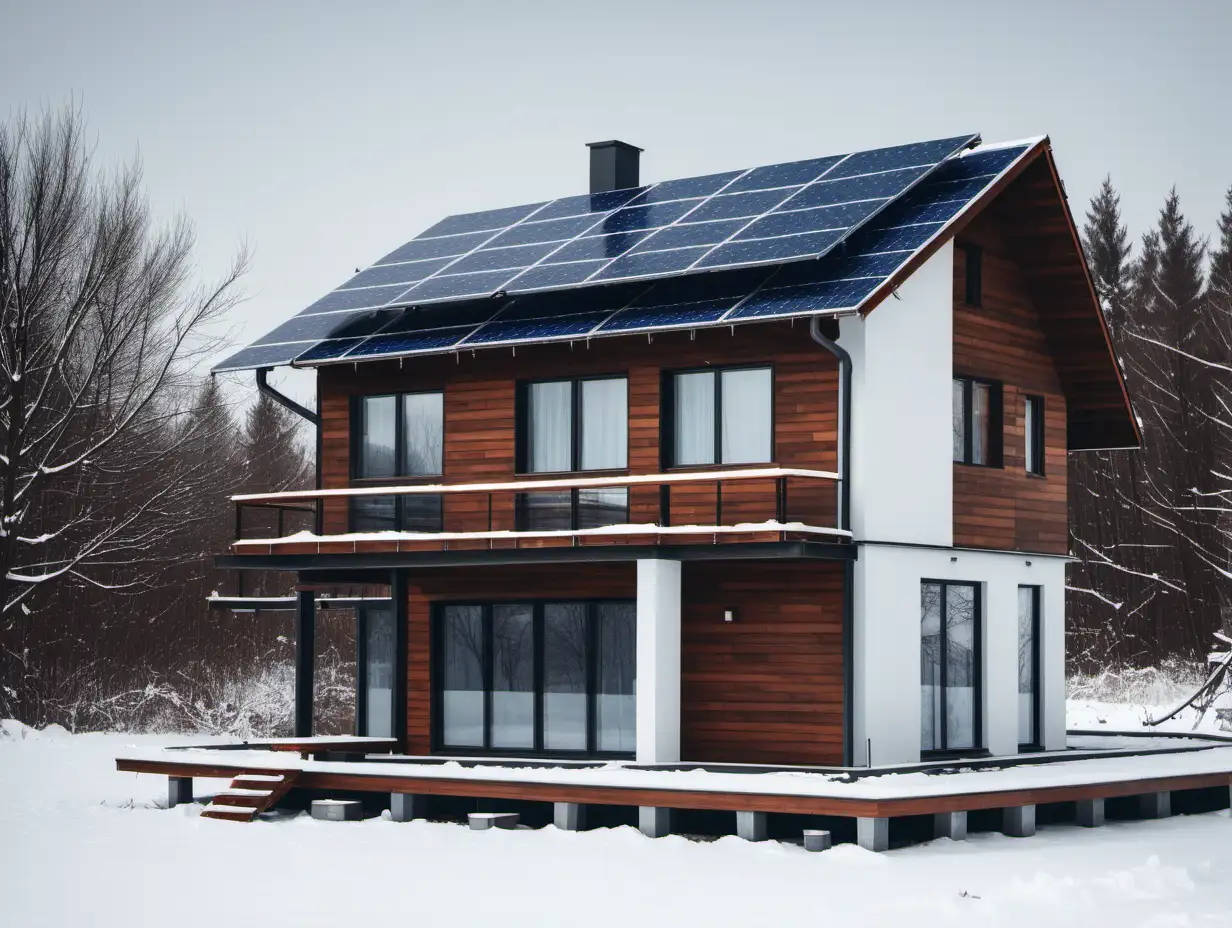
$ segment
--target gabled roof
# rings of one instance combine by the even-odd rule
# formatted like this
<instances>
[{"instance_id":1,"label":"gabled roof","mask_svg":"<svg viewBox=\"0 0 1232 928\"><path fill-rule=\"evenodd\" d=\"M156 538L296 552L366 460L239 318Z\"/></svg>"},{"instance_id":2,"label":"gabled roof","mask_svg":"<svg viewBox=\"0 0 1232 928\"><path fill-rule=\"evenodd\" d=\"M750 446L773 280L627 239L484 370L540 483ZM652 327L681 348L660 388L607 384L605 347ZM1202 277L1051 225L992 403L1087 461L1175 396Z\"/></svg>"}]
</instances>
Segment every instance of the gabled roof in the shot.
<instances>
[{"instance_id":1,"label":"gabled roof","mask_svg":"<svg viewBox=\"0 0 1232 928\"><path fill-rule=\"evenodd\" d=\"M302 367L556 341L573 341L634 333L742 324L776 319L870 311L995 199L1014 213L1012 238L1048 338L1069 405L1070 450L1139 446L1139 433L1046 137L972 147L949 154L937 163L900 167L964 142L961 138L668 182L646 188L561 200L446 219L214 369L218 372L288 364ZM497 243L513 229L526 238L527 216L552 215L529 223L546 229L559 221L552 212L578 212L570 203L586 200L606 211L604 217L625 216L652 190L648 205L676 204L658 229L639 236L711 234L723 220L680 209L683 201L712 210L750 195L732 184L777 184L809 174L814 180L769 189L787 192L786 200L758 220L779 234L752 240L763 244L751 252L747 242L735 242L751 260L739 267L710 270L693 266L717 247L680 246L649 253L692 264L612 282L606 278L468 298L434 297L406 305L406 284L382 285L394 267L439 265L418 253L447 239L474 238L473 225L500 227L480 231ZM792 224L836 215L846 214L842 231L791 233ZM804 192L828 202L848 195L864 200L783 210ZM446 277L479 277L495 279L488 271ZM623 233L607 233L582 240L611 239ZM481 256L492 249L478 247L469 254Z\"/></svg>"}]
</instances>

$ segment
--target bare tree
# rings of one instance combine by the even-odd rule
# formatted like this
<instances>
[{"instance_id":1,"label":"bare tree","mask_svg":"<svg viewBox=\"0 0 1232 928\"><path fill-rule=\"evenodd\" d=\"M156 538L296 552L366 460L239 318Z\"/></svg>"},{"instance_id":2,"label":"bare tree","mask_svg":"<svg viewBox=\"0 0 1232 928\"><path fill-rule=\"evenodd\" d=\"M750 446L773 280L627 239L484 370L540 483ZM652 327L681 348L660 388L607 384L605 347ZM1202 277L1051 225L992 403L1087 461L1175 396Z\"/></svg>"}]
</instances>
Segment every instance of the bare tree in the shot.
<instances>
[{"instance_id":1,"label":"bare tree","mask_svg":"<svg viewBox=\"0 0 1232 928\"><path fill-rule=\"evenodd\" d=\"M188 488L200 476L192 456L183 452L202 437L199 428L182 426L193 403L194 370L221 346L214 323L239 299L236 283L247 263L243 252L218 282L202 289L191 284L193 233L185 218L156 228L141 192L141 169L134 163L110 175L96 170L77 110L33 118L21 115L0 126L0 615L28 617L35 594L66 583L128 590L150 584L158 563L177 559L167 542L185 527Z\"/></svg>"}]
</instances>

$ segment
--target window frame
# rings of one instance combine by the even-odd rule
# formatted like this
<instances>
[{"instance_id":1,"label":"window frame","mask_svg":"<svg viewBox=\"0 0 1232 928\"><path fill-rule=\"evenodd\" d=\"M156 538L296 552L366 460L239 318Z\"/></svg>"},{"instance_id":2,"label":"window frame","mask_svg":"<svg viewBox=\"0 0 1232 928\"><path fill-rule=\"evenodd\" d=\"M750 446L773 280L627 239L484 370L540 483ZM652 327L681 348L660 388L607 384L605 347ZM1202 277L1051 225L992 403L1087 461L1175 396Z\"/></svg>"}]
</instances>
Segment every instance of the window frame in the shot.
<instances>
[{"instance_id":1,"label":"window frame","mask_svg":"<svg viewBox=\"0 0 1232 928\"><path fill-rule=\"evenodd\" d=\"M1045 430L1046 405L1044 396L1036 394L1024 394L1024 469L1028 476L1046 477ZM1032 467L1031 450L1037 459L1037 467ZM1033 404L1036 410L1033 416L1028 414Z\"/></svg>"},{"instance_id":2,"label":"window frame","mask_svg":"<svg viewBox=\"0 0 1232 928\"><path fill-rule=\"evenodd\" d=\"M1003 381L959 373L953 373L952 382L963 383L964 452L961 460L955 459L952 463L975 467L1004 468ZM987 460L982 463L973 461L974 384L981 384L989 387L989 443Z\"/></svg>"},{"instance_id":3,"label":"window frame","mask_svg":"<svg viewBox=\"0 0 1232 928\"><path fill-rule=\"evenodd\" d=\"M920 588L932 584L939 585L941 589L939 606L941 651L939 655L943 711L945 701L945 691L948 687L948 637L946 633L948 605L947 588L951 586L964 586L973 588L973 640L975 644L973 659L973 686L972 707L973 745L968 748L943 748L932 750L921 749L921 759L941 759L988 755L983 727L983 709L984 695L983 584L975 581L920 578ZM941 737L936 740L943 744L948 744L948 726L947 713L942 711L939 720ZM923 639L921 635L918 648L923 649ZM921 703L921 722L924 707Z\"/></svg>"},{"instance_id":4,"label":"window frame","mask_svg":"<svg viewBox=\"0 0 1232 928\"><path fill-rule=\"evenodd\" d=\"M1031 707L1034 737L1034 742L1025 742L1017 741L1019 753L1042 751L1043 747L1042 727L1042 653L1041 642L1042 620L1042 586L1037 584L1019 584L1017 590L1028 589L1032 591L1033 627L1032 669L1034 688Z\"/></svg>"},{"instance_id":5,"label":"window frame","mask_svg":"<svg viewBox=\"0 0 1232 928\"><path fill-rule=\"evenodd\" d=\"M710 470L775 464L777 460L777 364L772 361L666 369L662 373L660 415L660 466L662 471ZM770 455L768 461L731 464L720 461L723 442L722 421L722 376L726 371L768 370L770 374ZM707 464L676 464L676 416L675 412L676 380L678 376L698 373L713 373L713 408L714 412L712 462Z\"/></svg>"},{"instance_id":6,"label":"window frame","mask_svg":"<svg viewBox=\"0 0 1232 928\"><path fill-rule=\"evenodd\" d=\"M455 756L460 754L501 757L528 756L567 759L633 759L637 750L616 752L598 750L597 705L599 670L597 660L598 606L605 604L635 605L635 600L621 597L565 598L518 598L482 601L466 600L440 600L430 603L430 752L436 754ZM545 643L545 607L553 604L576 604L585 607L586 625L586 706L587 748L583 750L544 749ZM494 608L503 605L527 605L532 609L533 701L534 746L526 748L492 748L494 665ZM451 607L476 608L481 610L483 653L481 657L481 676L483 680L484 727L484 746L451 746L444 742L444 632L445 610Z\"/></svg>"},{"instance_id":7,"label":"window frame","mask_svg":"<svg viewBox=\"0 0 1232 928\"><path fill-rule=\"evenodd\" d=\"M444 388L361 394L352 397L350 423L351 439L349 476L352 483L360 485L412 485L444 477L446 465L444 443L447 425L447 413ZM441 396L441 421L442 439L441 468L436 474L406 475L405 423L403 396L433 394ZM364 400L395 397L395 475L391 477L366 477L362 475L362 463L364 408Z\"/></svg>"},{"instance_id":8,"label":"window frame","mask_svg":"<svg viewBox=\"0 0 1232 928\"><path fill-rule=\"evenodd\" d=\"M629 448L628 443L629 378L627 372L552 377L519 380L516 385L515 412L515 473L519 476L557 476L578 474L613 475L628 473ZM583 425L581 384L590 381L617 380L623 380L626 417L626 460L623 466L582 470L581 465ZM552 383L571 383L570 411L571 425L570 460L572 469L563 471L533 471L529 469L531 448L530 421L530 398L532 385Z\"/></svg>"},{"instance_id":9,"label":"window frame","mask_svg":"<svg viewBox=\"0 0 1232 928\"><path fill-rule=\"evenodd\" d=\"M964 244L959 246L964 254L964 305L973 308L982 308L983 278L983 248L973 244Z\"/></svg>"},{"instance_id":10,"label":"window frame","mask_svg":"<svg viewBox=\"0 0 1232 928\"><path fill-rule=\"evenodd\" d=\"M411 486L443 481L447 467L444 441L447 431L448 413L444 387L352 395L349 424L350 432L349 477L352 486ZM404 473L406 465L404 396L438 394L441 401L441 427L442 441L440 469L439 473L410 475ZM361 475L365 400L393 397L395 401L394 432L395 452L395 475L390 477L366 477ZM394 496L394 531L404 531L406 523L404 504L415 497L405 496ZM426 495L417 498L437 500L438 517L436 531L444 531L444 503L441 495ZM353 497L347 503L347 523L349 531L355 531L355 509L361 498Z\"/></svg>"},{"instance_id":11,"label":"window frame","mask_svg":"<svg viewBox=\"0 0 1232 928\"><path fill-rule=\"evenodd\" d=\"M388 611L394 624L394 658L393 675L397 675L400 671L397 655L397 612L393 607L393 603L385 605L356 605L356 710L355 729L357 737L369 737L368 724L368 711L369 707L368 688L369 667L368 662L368 635L371 618L370 612ZM397 700L398 696L397 687L391 687L390 704L391 727L396 734L397 728L394 722L398 714ZM383 735L379 737L392 737L389 735Z\"/></svg>"}]
</instances>

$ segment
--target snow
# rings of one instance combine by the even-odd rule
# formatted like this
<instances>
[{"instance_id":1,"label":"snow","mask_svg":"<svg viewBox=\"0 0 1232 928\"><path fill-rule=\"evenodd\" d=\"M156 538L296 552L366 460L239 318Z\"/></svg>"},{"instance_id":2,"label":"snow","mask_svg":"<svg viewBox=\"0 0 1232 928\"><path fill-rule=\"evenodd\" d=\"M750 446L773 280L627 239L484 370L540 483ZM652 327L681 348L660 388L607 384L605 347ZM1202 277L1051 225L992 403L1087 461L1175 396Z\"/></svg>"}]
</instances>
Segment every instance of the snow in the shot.
<instances>
[{"instance_id":1,"label":"snow","mask_svg":"<svg viewBox=\"0 0 1232 928\"><path fill-rule=\"evenodd\" d=\"M816 855L776 841L753 845L730 836L701 844L676 835L651 841L630 827L575 833L553 829L473 832L459 825L377 819L354 823L318 822L304 814L243 825L200 818L200 803L165 810L165 778L114 772L114 756L127 750L202 741L194 737L37 733L6 722L0 735L0 925L213 928L221 924L295 925L394 924L412 919L417 925L624 928L634 924L732 926L813 924L995 926L1175 926L1232 924L1232 884L1225 867L1232 826L1226 812L1084 829L1059 824L1025 840L975 832L965 843L942 840L877 855L846 844ZM226 787L226 781L198 780L198 796ZM228 877L256 873L260 880Z\"/></svg>"}]
</instances>

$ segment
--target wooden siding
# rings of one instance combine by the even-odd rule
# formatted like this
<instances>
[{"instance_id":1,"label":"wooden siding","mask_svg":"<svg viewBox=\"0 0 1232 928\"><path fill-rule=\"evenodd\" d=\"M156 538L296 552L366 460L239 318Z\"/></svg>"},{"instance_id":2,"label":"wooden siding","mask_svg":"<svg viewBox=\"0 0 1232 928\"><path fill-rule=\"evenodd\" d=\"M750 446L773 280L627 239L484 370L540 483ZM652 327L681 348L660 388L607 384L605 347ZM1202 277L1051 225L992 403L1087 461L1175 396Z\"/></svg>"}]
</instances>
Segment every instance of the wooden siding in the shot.
<instances>
[{"instance_id":1,"label":"wooden siding","mask_svg":"<svg viewBox=\"0 0 1232 928\"><path fill-rule=\"evenodd\" d=\"M445 426L444 481L452 484L515 479L515 389L519 380L620 373L628 376L629 416L628 473L649 474L660 472L660 393L664 370L768 362L775 366L774 464L832 471L836 468L837 373L835 359L810 340L806 324L769 323L739 327L658 334L650 341L643 335L574 343L518 347L516 353L491 348L476 353L322 368L318 377L322 414L322 488L350 486L350 409L352 396L415 390L443 390ZM824 526L834 525L835 484L796 488L793 484L788 517ZM743 487L724 502L725 524L747 518L762 521L773 516L774 487L769 480L762 486ZM448 497L445 506L445 526L450 530L485 530L488 522L486 497L475 496ZM672 521L677 525L713 519L715 495L711 487L673 491ZM658 488L644 487L630 490L630 516L633 523L657 521L659 509ZM325 504L324 532L333 535L347 530L347 503L332 499ZM494 498L493 529L513 528L513 499L508 494Z\"/></svg>"},{"instance_id":2,"label":"wooden siding","mask_svg":"<svg viewBox=\"0 0 1232 928\"><path fill-rule=\"evenodd\" d=\"M843 752L842 564L816 560L808 563L684 563L682 575L682 755L684 760L840 765ZM431 752L430 611L433 602L468 600L490 602L562 598L636 598L635 564L586 564L567 569L543 567L441 569L412 571L409 590L407 752L421 754ZM735 622L723 622L725 609L736 610Z\"/></svg>"},{"instance_id":3,"label":"wooden siding","mask_svg":"<svg viewBox=\"0 0 1232 928\"><path fill-rule=\"evenodd\" d=\"M955 249L954 278L954 374L989 378L1003 382L1003 467L988 467L954 463L954 545L1062 554L1068 551L1066 430L1067 420L1066 400L1047 338L1014 249L1003 233L1004 226L996 209L988 209L969 225L957 244L975 244L983 250L983 296L980 308L965 303L965 253L961 247ZM1027 395L1043 396L1045 412L1045 459L1043 476L1029 475L1025 469L1025 399Z\"/></svg>"},{"instance_id":4,"label":"wooden siding","mask_svg":"<svg viewBox=\"0 0 1232 928\"><path fill-rule=\"evenodd\" d=\"M767 562L758 564L685 563L683 571L681 758L688 761L840 765L843 759L843 718L842 563L830 561L802 563ZM735 620L729 624L722 618L725 609L735 609Z\"/></svg>"}]
</instances>

